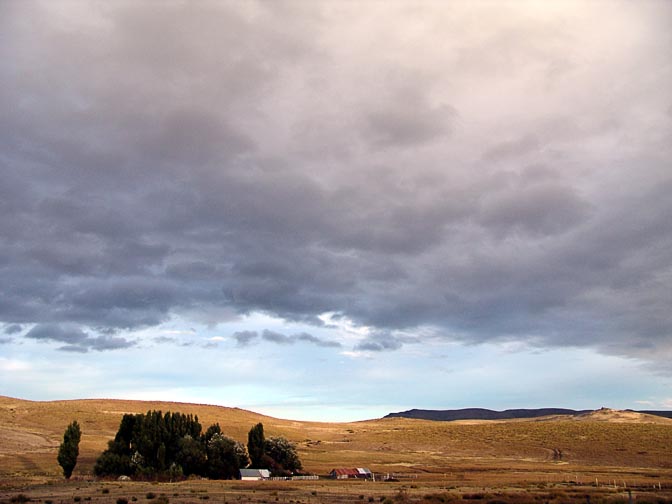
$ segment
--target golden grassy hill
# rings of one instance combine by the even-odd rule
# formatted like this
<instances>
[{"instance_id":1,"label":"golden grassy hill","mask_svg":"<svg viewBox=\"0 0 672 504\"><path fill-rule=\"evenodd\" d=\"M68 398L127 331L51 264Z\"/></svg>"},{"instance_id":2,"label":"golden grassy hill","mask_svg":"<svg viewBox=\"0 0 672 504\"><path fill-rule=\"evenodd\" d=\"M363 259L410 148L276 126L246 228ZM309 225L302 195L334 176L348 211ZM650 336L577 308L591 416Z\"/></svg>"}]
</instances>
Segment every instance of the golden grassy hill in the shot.
<instances>
[{"instance_id":1,"label":"golden grassy hill","mask_svg":"<svg viewBox=\"0 0 672 504\"><path fill-rule=\"evenodd\" d=\"M656 423L669 425L672 419L658 416L631 411L614 410L607 408L601 408L601 409L587 413L577 415L572 418L578 421L593 421L619 423Z\"/></svg>"},{"instance_id":2,"label":"golden grassy hill","mask_svg":"<svg viewBox=\"0 0 672 504\"><path fill-rule=\"evenodd\" d=\"M334 467L368 467L377 472L401 472L423 475L450 474L457 478L490 471L544 474L571 474L573 479L578 471L607 472L615 470L672 479L672 420L625 412L600 411L579 419L563 417L529 421L438 422L395 418L348 423L325 423L282 420L235 408L181 403L114 400L86 400L34 402L0 396L0 480L10 478L58 478L60 471L55 458L65 427L74 419L80 423L83 433L76 475L90 474L94 461L114 436L124 413L143 413L149 410L176 411L197 415L204 429L217 421L225 433L245 443L249 429L258 422L263 422L267 437L281 435L296 443L305 469L323 475Z\"/></svg>"}]
</instances>

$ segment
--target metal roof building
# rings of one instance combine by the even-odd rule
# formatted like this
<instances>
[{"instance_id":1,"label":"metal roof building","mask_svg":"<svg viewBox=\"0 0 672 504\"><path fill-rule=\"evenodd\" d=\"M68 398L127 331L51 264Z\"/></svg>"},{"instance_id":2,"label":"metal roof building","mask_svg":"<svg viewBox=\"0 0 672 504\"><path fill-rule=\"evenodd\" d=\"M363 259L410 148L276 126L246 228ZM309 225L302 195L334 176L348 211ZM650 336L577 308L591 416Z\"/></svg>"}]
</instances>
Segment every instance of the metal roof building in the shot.
<instances>
[{"instance_id":1,"label":"metal roof building","mask_svg":"<svg viewBox=\"0 0 672 504\"><path fill-rule=\"evenodd\" d=\"M334 469L329 473L331 478L336 479L347 479L351 478L364 479L371 479L373 476L371 471L367 468L337 468L339 469Z\"/></svg>"},{"instance_id":2,"label":"metal roof building","mask_svg":"<svg viewBox=\"0 0 672 504\"><path fill-rule=\"evenodd\" d=\"M266 469L240 469L241 480L248 481L254 481L266 479L270 478L270 471Z\"/></svg>"}]
</instances>

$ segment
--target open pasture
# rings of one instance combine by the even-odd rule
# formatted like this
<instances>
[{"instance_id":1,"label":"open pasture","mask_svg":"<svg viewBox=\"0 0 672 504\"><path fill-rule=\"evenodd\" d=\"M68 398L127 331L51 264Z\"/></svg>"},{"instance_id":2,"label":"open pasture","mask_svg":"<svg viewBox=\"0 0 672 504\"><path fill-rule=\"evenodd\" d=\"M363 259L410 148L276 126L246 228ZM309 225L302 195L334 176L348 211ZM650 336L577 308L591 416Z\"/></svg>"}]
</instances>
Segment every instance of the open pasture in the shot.
<instances>
[{"instance_id":1,"label":"open pasture","mask_svg":"<svg viewBox=\"0 0 672 504\"><path fill-rule=\"evenodd\" d=\"M672 502L672 421L635 418L628 421L611 421L607 418L578 420L557 418L543 421L441 422L401 419L386 419L347 423L317 423L276 419L241 410L201 405L152 402L102 400L35 402L0 397L0 502L32 501L47 504L79 502L101 504L148 504L221 502L288 503L387 502L588 502L628 502L630 490L634 502ZM145 412L151 409L197 414L204 427L218 421L225 433L245 443L248 429L261 420L268 435L282 435L295 442L306 471L323 476L336 467L368 467L379 476L391 476L398 481L272 481L254 482L191 480L171 483L95 481L92 475L93 462L116 432L123 412ZM64 482L55 456L66 425L76 418L83 430L79 461L71 481Z\"/></svg>"}]
</instances>

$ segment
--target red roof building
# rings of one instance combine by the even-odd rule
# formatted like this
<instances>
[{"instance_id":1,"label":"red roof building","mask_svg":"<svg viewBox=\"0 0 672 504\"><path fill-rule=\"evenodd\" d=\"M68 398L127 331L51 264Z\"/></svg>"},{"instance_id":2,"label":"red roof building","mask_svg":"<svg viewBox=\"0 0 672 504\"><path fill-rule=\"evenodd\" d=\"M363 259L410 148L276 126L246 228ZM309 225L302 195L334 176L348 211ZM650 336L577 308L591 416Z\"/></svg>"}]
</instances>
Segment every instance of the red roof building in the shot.
<instances>
[{"instance_id":1,"label":"red roof building","mask_svg":"<svg viewBox=\"0 0 672 504\"><path fill-rule=\"evenodd\" d=\"M336 479L348 479L352 478L361 479L373 479L373 474L369 469L365 468L340 468L336 469L333 469L329 474L331 478Z\"/></svg>"}]
</instances>

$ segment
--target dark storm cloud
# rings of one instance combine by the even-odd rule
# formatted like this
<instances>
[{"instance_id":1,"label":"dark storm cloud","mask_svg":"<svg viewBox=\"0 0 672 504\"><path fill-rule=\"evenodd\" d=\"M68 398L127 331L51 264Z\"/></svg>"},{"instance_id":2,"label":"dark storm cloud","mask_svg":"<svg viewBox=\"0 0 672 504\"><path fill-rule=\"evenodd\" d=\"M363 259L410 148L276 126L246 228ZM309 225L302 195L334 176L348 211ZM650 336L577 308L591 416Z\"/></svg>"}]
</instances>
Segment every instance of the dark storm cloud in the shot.
<instances>
[{"instance_id":1,"label":"dark storm cloud","mask_svg":"<svg viewBox=\"0 0 672 504\"><path fill-rule=\"evenodd\" d=\"M38 340L48 340L61 342L71 344L77 344L85 342L89 337L89 335L80 329L75 327L64 327L56 325L37 325L26 334L26 337Z\"/></svg>"},{"instance_id":2,"label":"dark storm cloud","mask_svg":"<svg viewBox=\"0 0 672 504\"><path fill-rule=\"evenodd\" d=\"M22 331L23 329L21 325L16 324L12 324L4 328L4 333L9 335L16 334Z\"/></svg>"},{"instance_id":3,"label":"dark storm cloud","mask_svg":"<svg viewBox=\"0 0 672 504\"><path fill-rule=\"evenodd\" d=\"M544 236L549 236L566 231L586 221L589 215L590 205L576 194L575 189L560 181L533 181L492 191L483 198L480 217L480 222L494 232L504 236L516 231Z\"/></svg>"},{"instance_id":4,"label":"dark storm cloud","mask_svg":"<svg viewBox=\"0 0 672 504\"><path fill-rule=\"evenodd\" d=\"M176 338L164 336L160 336L153 338L153 342L160 344L178 344L179 340Z\"/></svg>"},{"instance_id":5,"label":"dark storm cloud","mask_svg":"<svg viewBox=\"0 0 672 504\"><path fill-rule=\"evenodd\" d=\"M324 340L307 333L301 333L293 335L286 335L275 331L265 330L261 334L261 339L273 343L281 345L292 345L298 342L310 343L320 347L331 348L339 348L342 346L339 342L331 340ZM237 345L242 347L250 344L259 337L259 333L255 331L241 331L234 333L233 338L237 341Z\"/></svg>"},{"instance_id":6,"label":"dark storm cloud","mask_svg":"<svg viewBox=\"0 0 672 504\"><path fill-rule=\"evenodd\" d=\"M448 136L452 132L454 120L458 117L457 110L448 104L440 104L433 106L428 103L426 98L418 94L417 82L411 87L400 89L389 98L389 102L377 109L371 110L366 118L366 125L374 143L384 146L393 147L404 147L416 144L422 144L443 136Z\"/></svg>"},{"instance_id":7,"label":"dark storm cloud","mask_svg":"<svg viewBox=\"0 0 672 504\"><path fill-rule=\"evenodd\" d=\"M289 344L293 344L293 339L287 336L277 332L268 330L264 330L262 333L262 339L275 343L283 345Z\"/></svg>"},{"instance_id":8,"label":"dark storm cloud","mask_svg":"<svg viewBox=\"0 0 672 504\"><path fill-rule=\"evenodd\" d=\"M72 345L68 345L58 348L58 350L66 352L77 353L88 353L88 349L89 348L80 346Z\"/></svg>"},{"instance_id":9,"label":"dark storm cloud","mask_svg":"<svg viewBox=\"0 0 672 504\"><path fill-rule=\"evenodd\" d=\"M534 134L530 134L518 139L499 143L485 152L484 157L487 160L499 160L505 158L515 158L538 149L540 145L538 138Z\"/></svg>"},{"instance_id":10,"label":"dark storm cloud","mask_svg":"<svg viewBox=\"0 0 672 504\"><path fill-rule=\"evenodd\" d=\"M109 335L91 336L80 328L72 326L66 326L51 324L42 324L34 327L27 333L25 337L37 340L67 343L58 350L85 353L91 350L103 351L106 350L114 350L128 348L135 346L136 342L127 340L123 338Z\"/></svg>"},{"instance_id":11,"label":"dark storm cloud","mask_svg":"<svg viewBox=\"0 0 672 504\"><path fill-rule=\"evenodd\" d=\"M670 51L664 29L622 36L616 25L604 26L603 39L626 51L629 59L613 61L583 40L595 28L552 19L533 26L508 5L504 25L492 18L487 30L471 26L470 16L429 4L411 14L391 9L384 14L401 29L410 14L420 31L390 31L385 23L360 26L357 9L295 3L75 4L59 9L48 3L9 2L0 22L0 178L0 321L11 326L37 324L25 337L64 344L63 351L124 349L135 343L116 336L120 331L159 324L176 315L198 320L259 312L319 326L326 311L372 329L357 350L396 350L408 341L395 334L431 329L432 335L468 342L514 339L550 346L587 345L612 353L656 359L670 354L672 256L669 91ZM337 349L340 343L304 334L244 331L232 335L240 347L261 339L279 344L308 343ZM648 76L594 96L607 77L630 74ZM632 8L644 27L660 16ZM394 58L376 57L369 44L384 39L382 52Z\"/></svg>"},{"instance_id":12,"label":"dark storm cloud","mask_svg":"<svg viewBox=\"0 0 672 504\"><path fill-rule=\"evenodd\" d=\"M363 340L363 341L356 345L355 350L375 352L380 352L384 351L397 350L402 347L403 343L398 339L388 334L377 334L379 335L370 336Z\"/></svg>"},{"instance_id":13,"label":"dark storm cloud","mask_svg":"<svg viewBox=\"0 0 672 504\"><path fill-rule=\"evenodd\" d=\"M254 340L258 337L258 333L255 331L240 331L233 334L233 338L237 341L238 346L247 346Z\"/></svg>"},{"instance_id":14,"label":"dark storm cloud","mask_svg":"<svg viewBox=\"0 0 672 504\"><path fill-rule=\"evenodd\" d=\"M339 342L331 340L322 340L310 334L306 333L302 333L293 336L294 340L300 342L308 342L314 344L318 346L329 348L339 348L342 346Z\"/></svg>"}]
</instances>

